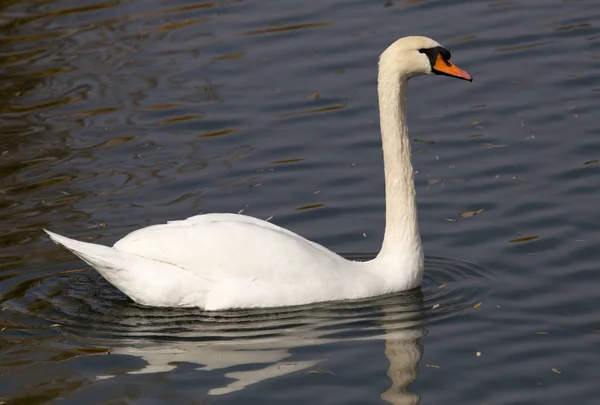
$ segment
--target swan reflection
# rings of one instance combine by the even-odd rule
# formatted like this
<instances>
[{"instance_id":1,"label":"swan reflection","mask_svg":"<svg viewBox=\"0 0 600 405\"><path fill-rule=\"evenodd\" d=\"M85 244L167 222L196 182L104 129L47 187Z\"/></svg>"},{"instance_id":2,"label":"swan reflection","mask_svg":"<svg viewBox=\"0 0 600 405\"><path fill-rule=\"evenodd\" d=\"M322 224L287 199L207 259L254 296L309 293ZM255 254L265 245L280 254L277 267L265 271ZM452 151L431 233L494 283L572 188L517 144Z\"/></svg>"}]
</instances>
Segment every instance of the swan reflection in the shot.
<instances>
[{"instance_id":1,"label":"swan reflection","mask_svg":"<svg viewBox=\"0 0 600 405\"><path fill-rule=\"evenodd\" d=\"M140 330L135 330L135 339L122 335L120 341L130 343L111 348L111 354L130 355L144 360L145 365L129 374L165 373L175 370L181 363L195 364L194 370L222 372L227 381L224 385L211 387L207 391L208 395L223 395L242 390L251 385L300 371L328 373L325 362L330 358L316 355L312 358L296 359L293 349L335 344L345 341L383 340L385 344L384 352L389 362L387 375L391 381L389 388L380 395L383 400L396 405L415 404L419 402L419 396L408 391L408 387L416 378L422 350L419 340L425 333L423 326L423 297L420 289L374 300L333 303L320 306L299 307L290 309L211 313L199 313L181 318L182 310L134 310L121 321L130 324L147 324L146 334L156 333L155 337L140 339ZM139 319L139 313L151 313L150 319L177 319L177 326L183 330L173 333L174 325L154 325L146 319ZM97 378L112 378L114 375L104 375Z\"/></svg>"}]
</instances>

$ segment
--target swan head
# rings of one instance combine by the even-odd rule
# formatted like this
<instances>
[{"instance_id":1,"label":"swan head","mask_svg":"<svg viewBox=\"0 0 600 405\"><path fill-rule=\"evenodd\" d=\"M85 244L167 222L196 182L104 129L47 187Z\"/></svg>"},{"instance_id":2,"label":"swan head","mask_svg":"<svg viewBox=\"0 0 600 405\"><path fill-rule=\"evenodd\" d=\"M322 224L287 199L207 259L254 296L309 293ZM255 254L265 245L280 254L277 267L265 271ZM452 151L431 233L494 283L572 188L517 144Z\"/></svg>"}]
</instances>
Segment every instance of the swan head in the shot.
<instances>
[{"instance_id":1,"label":"swan head","mask_svg":"<svg viewBox=\"0 0 600 405\"><path fill-rule=\"evenodd\" d=\"M449 76L465 80L472 81L472 76L467 72L459 68L450 61L451 56L450 52L437 42L430 38L418 36L412 36L399 39L392 44L381 54L380 61L380 69L388 74L391 73L408 79L415 76L433 74Z\"/></svg>"}]
</instances>

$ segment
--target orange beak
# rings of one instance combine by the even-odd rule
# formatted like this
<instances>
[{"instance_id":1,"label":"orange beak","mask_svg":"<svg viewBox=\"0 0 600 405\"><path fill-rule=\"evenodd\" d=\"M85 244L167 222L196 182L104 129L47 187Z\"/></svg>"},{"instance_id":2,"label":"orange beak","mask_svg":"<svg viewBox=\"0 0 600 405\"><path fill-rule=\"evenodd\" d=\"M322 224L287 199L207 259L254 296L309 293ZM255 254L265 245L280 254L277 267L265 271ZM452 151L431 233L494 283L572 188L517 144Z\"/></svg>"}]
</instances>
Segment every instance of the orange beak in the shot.
<instances>
[{"instance_id":1,"label":"orange beak","mask_svg":"<svg viewBox=\"0 0 600 405\"><path fill-rule=\"evenodd\" d=\"M467 72L461 69L449 61L445 60L439 53L433 68L434 73L450 76L465 80L472 81L472 76Z\"/></svg>"}]
</instances>

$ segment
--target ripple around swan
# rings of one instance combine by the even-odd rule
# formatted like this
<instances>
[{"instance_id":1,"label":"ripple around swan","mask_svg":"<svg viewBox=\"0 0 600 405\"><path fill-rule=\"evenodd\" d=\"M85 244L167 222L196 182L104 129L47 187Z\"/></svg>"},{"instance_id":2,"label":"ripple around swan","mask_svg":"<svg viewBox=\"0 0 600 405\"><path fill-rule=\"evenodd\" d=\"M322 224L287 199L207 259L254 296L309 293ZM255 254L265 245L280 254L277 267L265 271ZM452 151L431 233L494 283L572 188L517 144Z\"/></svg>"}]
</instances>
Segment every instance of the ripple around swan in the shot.
<instances>
[{"instance_id":1,"label":"ripple around swan","mask_svg":"<svg viewBox=\"0 0 600 405\"><path fill-rule=\"evenodd\" d=\"M482 299L488 285L489 273L474 265L447 259L427 258L423 285L420 289L368 299L322 303L294 307L210 312L200 310L152 308L137 305L111 286L98 273L88 270L70 270L57 275L22 280L5 295L3 306L23 315L35 317L66 333L101 339L106 345L118 344L123 340L145 341L234 342L269 340L279 337L296 337L331 340L377 338L382 336L381 321L385 322L386 332L420 327L427 322L434 322L456 316ZM372 255L352 255L353 260L367 260Z\"/></svg>"}]
</instances>

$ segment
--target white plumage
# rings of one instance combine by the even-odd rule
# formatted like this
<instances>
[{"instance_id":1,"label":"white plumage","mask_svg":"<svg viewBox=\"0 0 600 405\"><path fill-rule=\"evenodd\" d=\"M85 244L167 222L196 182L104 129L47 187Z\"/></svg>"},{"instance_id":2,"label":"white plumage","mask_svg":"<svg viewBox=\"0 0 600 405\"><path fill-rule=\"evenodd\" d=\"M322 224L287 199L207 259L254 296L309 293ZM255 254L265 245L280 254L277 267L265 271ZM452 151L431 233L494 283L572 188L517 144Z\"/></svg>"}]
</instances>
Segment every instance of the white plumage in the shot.
<instances>
[{"instance_id":1,"label":"white plumage","mask_svg":"<svg viewBox=\"0 0 600 405\"><path fill-rule=\"evenodd\" d=\"M134 301L143 305L169 307L199 307L210 310L298 305L322 301L362 298L411 289L420 284L423 272L423 254L418 227L412 166L404 113L407 80L414 75L437 73L430 58L422 49L438 49L439 43L424 37L408 37L396 41L381 55L378 82L381 127L385 167L386 201L386 229L381 251L375 259L367 262L349 261L327 249L292 232L265 221L239 214L207 214L136 230L110 247L78 241L47 231L52 240L73 252ZM463 78L470 78L466 72L460 71Z\"/></svg>"}]
</instances>

